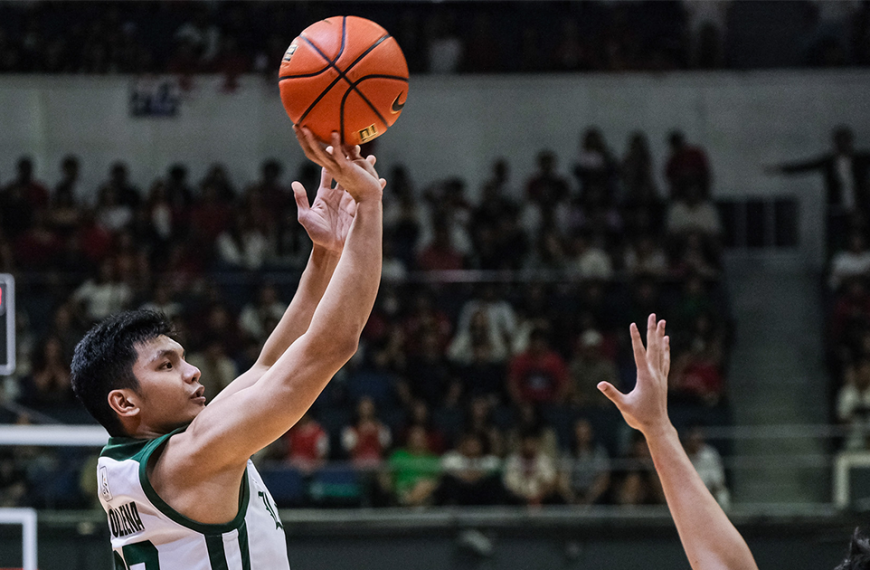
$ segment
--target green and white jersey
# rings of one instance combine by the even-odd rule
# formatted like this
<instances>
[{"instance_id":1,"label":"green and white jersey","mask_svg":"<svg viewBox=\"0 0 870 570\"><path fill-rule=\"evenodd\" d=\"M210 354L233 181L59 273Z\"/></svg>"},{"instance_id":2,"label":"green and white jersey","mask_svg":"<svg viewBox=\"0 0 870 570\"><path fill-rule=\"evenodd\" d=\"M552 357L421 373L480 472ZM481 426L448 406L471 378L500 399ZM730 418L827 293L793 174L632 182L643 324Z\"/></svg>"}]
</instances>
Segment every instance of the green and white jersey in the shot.
<instances>
[{"instance_id":1,"label":"green and white jersey","mask_svg":"<svg viewBox=\"0 0 870 570\"><path fill-rule=\"evenodd\" d=\"M156 439L111 438L100 454L97 471L100 502L107 513L116 570L289 570L285 535L273 500L253 464L249 461L242 481L238 515L227 524L202 524L189 519L174 510L159 497L148 480L146 468L150 455L184 427Z\"/></svg>"}]
</instances>

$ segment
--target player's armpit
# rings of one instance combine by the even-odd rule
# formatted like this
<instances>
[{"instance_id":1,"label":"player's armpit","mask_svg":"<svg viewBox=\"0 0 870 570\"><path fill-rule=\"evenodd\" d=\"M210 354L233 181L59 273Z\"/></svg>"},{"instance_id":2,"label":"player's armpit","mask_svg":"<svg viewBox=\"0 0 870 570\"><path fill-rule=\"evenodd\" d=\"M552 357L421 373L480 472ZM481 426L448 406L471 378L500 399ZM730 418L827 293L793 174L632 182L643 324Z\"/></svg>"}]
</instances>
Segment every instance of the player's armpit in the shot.
<instances>
[{"instance_id":1,"label":"player's armpit","mask_svg":"<svg viewBox=\"0 0 870 570\"><path fill-rule=\"evenodd\" d=\"M316 337L307 334L301 336L255 384L213 402L196 417L185 432L174 437L174 441L161 459L182 470L194 466L199 471L220 471L244 465L249 457L277 439L296 423L311 405L331 378L356 350L358 342L348 334L346 339L336 337L327 342L323 335Z\"/></svg>"}]
</instances>

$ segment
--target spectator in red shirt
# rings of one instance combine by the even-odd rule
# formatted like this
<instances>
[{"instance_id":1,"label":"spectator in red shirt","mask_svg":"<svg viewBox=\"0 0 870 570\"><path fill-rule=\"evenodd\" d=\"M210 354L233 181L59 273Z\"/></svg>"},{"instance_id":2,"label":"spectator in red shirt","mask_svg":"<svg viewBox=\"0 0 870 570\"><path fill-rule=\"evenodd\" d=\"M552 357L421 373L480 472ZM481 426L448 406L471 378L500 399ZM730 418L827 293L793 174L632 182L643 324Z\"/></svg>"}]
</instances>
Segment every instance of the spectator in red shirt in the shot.
<instances>
[{"instance_id":1,"label":"spectator in red shirt","mask_svg":"<svg viewBox=\"0 0 870 570\"><path fill-rule=\"evenodd\" d=\"M373 400L368 397L362 397L359 402L357 408L357 418L354 424L345 427L342 432L342 445L352 461L358 467L374 467L379 465L383 458L385 450L389 448L392 440L391 433L388 427L377 418Z\"/></svg>"},{"instance_id":2,"label":"spectator in red shirt","mask_svg":"<svg viewBox=\"0 0 870 570\"><path fill-rule=\"evenodd\" d=\"M329 435L317 421L308 413L307 413L284 435L283 440L286 447L286 460L294 467L307 474L321 467L325 464L329 451Z\"/></svg>"},{"instance_id":3,"label":"spectator in red shirt","mask_svg":"<svg viewBox=\"0 0 870 570\"><path fill-rule=\"evenodd\" d=\"M5 230L9 238L13 240L29 228L32 222L34 211L47 208L49 203L49 192L43 184L33 179L33 164L31 159L23 156L17 163L17 178L13 181L0 192L0 224Z\"/></svg>"},{"instance_id":4,"label":"spectator in red shirt","mask_svg":"<svg viewBox=\"0 0 870 570\"><path fill-rule=\"evenodd\" d=\"M543 403L557 403L564 400L568 387L568 372L564 360L554 351L549 348L546 333L543 329L538 328L531 332L527 350L514 357L510 364L508 383L509 392L515 403L519 404L524 402Z\"/></svg>"},{"instance_id":5,"label":"spectator in red shirt","mask_svg":"<svg viewBox=\"0 0 870 570\"><path fill-rule=\"evenodd\" d=\"M686 141L684 134L678 130L674 130L669 135L668 139L670 150L665 169L665 176L669 183L671 199L682 199L685 186L695 183L699 184L703 192L703 197L709 197L711 177L709 162L705 152L701 147L689 145Z\"/></svg>"},{"instance_id":6,"label":"spectator in red shirt","mask_svg":"<svg viewBox=\"0 0 870 570\"><path fill-rule=\"evenodd\" d=\"M426 271L451 270L459 270L463 268L463 257L453 246L450 233L449 225L443 221L435 224L433 230L433 238L430 244L423 249L418 256L418 265L421 270Z\"/></svg>"}]
</instances>

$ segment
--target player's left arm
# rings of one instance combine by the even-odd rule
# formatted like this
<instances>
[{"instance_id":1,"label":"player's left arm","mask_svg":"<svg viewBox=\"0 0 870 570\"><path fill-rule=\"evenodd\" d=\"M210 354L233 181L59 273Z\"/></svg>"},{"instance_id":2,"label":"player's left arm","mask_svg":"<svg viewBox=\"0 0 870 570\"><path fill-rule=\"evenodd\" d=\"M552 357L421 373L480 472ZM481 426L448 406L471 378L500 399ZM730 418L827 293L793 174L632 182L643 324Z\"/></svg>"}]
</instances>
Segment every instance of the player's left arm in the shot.
<instances>
[{"instance_id":1,"label":"player's left arm","mask_svg":"<svg viewBox=\"0 0 870 570\"><path fill-rule=\"evenodd\" d=\"M299 182L293 182L293 190L298 209L298 221L306 230L313 243L312 253L300 280L296 293L281 319L267 339L255 364L235 380L215 397L212 402L221 400L243 389L253 385L269 370L294 341L307 331L314 313L332 277L344 246L344 242L356 211L356 203L350 195L339 186L333 187L333 178L323 168L320 185L314 203L309 206L306 191ZM368 161L374 165L373 155Z\"/></svg>"}]
</instances>

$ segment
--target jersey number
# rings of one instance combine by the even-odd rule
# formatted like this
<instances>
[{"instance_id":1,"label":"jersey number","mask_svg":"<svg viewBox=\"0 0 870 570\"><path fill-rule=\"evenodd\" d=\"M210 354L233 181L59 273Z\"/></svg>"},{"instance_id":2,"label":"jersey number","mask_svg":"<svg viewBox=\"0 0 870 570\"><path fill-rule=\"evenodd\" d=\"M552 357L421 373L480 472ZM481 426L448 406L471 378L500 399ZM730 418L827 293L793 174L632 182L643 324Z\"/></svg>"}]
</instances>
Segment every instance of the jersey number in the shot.
<instances>
[{"instance_id":1,"label":"jersey number","mask_svg":"<svg viewBox=\"0 0 870 570\"><path fill-rule=\"evenodd\" d=\"M124 560L115 552L113 552L115 570L130 570L133 565L144 563L146 570L159 570L159 561L157 549L150 541L146 540L141 542L125 545L122 549L124 556Z\"/></svg>"}]
</instances>

